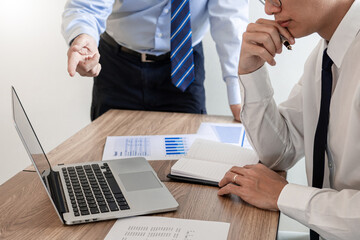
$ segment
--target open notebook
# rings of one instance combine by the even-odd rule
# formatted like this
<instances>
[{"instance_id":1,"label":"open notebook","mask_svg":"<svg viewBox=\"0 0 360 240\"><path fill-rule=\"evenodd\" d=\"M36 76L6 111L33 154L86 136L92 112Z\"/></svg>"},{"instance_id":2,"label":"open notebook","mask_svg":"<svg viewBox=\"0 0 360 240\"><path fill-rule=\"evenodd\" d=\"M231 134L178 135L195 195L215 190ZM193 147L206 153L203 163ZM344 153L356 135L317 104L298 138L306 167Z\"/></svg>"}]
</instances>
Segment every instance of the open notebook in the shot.
<instances>
[{"instance_id":1,"label":"open notebook","mask_svg":"<svg viewBox=\"0 0 360 240\"><path fill-rule=\"evenodd\" d=\"M188 153L185 157L178 160L171 168L171 172L167 177L177 180L186 181L210 185L217 186L219 181L223 178L226 172L233 166L243 166L251 164L255 164L259 162L259 160L256 154L253 150L230 144L223 143L202 139L196 139L192 145Z\"/></svg>"}]
</instances>

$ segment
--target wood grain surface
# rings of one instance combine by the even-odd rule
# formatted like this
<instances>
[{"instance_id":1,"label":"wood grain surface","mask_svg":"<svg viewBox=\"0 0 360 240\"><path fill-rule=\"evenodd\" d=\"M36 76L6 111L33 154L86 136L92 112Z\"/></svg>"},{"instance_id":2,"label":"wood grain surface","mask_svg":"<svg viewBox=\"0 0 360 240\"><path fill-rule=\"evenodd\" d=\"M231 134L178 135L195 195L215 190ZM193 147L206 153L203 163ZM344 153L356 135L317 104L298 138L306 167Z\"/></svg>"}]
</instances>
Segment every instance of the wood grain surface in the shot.
<instances>
[{"instance_id":1,"label":"wood grain surface","mask_svg":"<svg viewBox=\"0 0 360 240\"><path fill-rule=\"evenodd\" d=\"M0 239L103 239L114 224L114 220L70 226L62 225L46 194L40 181L35 172L26 172L22 171L0 186ZM106 136L133 135L162 135L195 133L202 122L234 123L231 117L176 113L111 110L48 153L48 157L52 165L93 161L101 160ZM158 214L156 216L174 217L179 218L228 222L231 223L228 240L233 240L237 239L256 240L276 239L279 216L279 212L273 212L258 209L243 202L239 197L231 195L224 197L217 196L218 188L194 184L173 182L166 177L175 161L151 161L150 163L178 202L179 206L178 210L173 212Z\"/></svg>"}]
</instances>

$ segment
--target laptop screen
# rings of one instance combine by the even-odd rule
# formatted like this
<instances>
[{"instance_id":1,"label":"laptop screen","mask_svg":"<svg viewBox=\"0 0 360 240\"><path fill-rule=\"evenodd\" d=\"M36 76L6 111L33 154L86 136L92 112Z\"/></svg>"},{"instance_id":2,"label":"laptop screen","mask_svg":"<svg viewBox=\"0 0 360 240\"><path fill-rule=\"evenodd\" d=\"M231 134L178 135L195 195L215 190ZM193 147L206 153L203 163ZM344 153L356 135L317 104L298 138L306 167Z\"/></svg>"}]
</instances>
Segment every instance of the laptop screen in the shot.
<instances>
[{"instance_id":1,"label":"laptop screen","mask_svg":"<svg viewBox=\"0 0 360 240\"><path fill-rule=\"evenodd\" d=\"M12 86L12 95L13 117L14 121L18 132L25 146L27 151L45 184L46 187L45 177L50 173L51 167L37 137L29 120L14 88Z\"/></svg>"}]
</instances>

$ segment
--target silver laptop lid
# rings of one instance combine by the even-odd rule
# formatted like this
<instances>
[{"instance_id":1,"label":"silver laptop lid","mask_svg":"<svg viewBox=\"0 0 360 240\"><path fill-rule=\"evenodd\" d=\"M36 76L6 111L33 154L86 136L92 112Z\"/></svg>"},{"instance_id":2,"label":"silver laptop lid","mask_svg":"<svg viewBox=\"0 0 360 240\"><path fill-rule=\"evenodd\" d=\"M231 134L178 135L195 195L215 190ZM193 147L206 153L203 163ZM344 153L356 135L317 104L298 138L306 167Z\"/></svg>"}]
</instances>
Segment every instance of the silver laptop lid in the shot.
<instances>
[{"instance_id":1,"label":"silver laptop lid","mask_svg":"<svg viewBox=\"0 0 360 240\"><path fill-rule=\"evenodd\" d=\"M12 88L12 104L13 118L15 125L15 127L32 162L41 180L52 203L61 221L64 222L58 208L60 207L56 205L52 195L51 189L49 188L48 181L48 177L53 171L46 155L33 128L27 115L17 94L13 86Z\"/></svg>"}]
</instances>

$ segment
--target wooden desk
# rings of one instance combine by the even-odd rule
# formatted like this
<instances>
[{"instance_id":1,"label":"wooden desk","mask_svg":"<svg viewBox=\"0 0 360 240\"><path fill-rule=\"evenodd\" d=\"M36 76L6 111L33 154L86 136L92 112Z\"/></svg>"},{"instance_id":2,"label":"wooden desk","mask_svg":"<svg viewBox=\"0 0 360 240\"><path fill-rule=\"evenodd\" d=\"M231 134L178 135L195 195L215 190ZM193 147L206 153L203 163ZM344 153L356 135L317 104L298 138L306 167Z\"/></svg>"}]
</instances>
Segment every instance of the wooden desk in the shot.
<instances>
[{"instance_id":1,"label":"wooden desk","mask_svg":"<svg viewBox=\"0 0 360 240\"><path fill-rule=\"evenodd\" d=\"M115 220L71 226L62 225L55 212L35 172L21 172L0 186L0 239L103 239L114 224ZM101 160L106 137L110 135L148 135L152 134L161 135L195 133L202 122L216 122L229 123L233 122L231 117L190 114L111 110L57 147L48 154L51 164L96 161ZM174 161L152 161L151 164L178 202L179 206L178 211L160 214L156 216L174 217L191 219L231 222L228 240L243 239L249 240L256 239L275 239L277 231L279 212L264 211L251 206L245 203L239 198L235 196L221 197L217 196L217 188L193 184L173 182L166 177Z\"/></svg>"}]
</instances>

